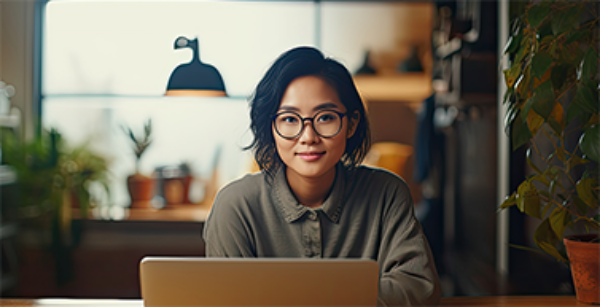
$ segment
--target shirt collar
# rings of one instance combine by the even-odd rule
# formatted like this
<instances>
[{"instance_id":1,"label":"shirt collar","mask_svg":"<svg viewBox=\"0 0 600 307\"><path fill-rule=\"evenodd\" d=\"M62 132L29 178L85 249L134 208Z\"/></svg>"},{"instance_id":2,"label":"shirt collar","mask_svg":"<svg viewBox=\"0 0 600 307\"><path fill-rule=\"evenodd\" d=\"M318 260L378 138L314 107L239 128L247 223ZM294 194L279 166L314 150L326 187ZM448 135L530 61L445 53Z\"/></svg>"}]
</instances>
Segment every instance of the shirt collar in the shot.
<instances>
[{"instance_id":1,"label":"shirt collar","mask_svg":"<svg viewBox=\"0 0 600 307\"><path fill-rule=\"evenodd\" d=\"M291 223L297 220L311 209L300 204L295 197L288 184L286 177L285 167L280 167L274 176L272 186L276 204L282 212L286 222ZM321 207L314 211L322 211L333 223L338 223L343 207L344 188L346 179L345 177L346 171L340 162L336 167L336 176L333 187L329 195L326 199Z\"/></svg>"}]
</instances>

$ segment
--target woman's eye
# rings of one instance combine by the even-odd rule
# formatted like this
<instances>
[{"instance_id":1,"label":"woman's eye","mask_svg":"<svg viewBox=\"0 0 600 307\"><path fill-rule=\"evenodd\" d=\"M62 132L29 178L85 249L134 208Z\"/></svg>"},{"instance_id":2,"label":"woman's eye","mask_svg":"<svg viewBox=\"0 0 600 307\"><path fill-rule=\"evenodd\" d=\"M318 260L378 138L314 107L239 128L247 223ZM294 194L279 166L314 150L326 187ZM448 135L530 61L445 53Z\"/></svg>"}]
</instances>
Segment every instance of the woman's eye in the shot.
<instances>
[{"instance_id":1,"label":"woman's eye","mask_svg":"<svg viewBox=\"0 0 600 307\"><path fill-rule=\"evenodd\" d=\"M299 120L293 116L282 116L281 121L285 123L295 123Z\"/></svg>"},{"instance_id":2,"label":"woman's eye","mask_svg":"<svg viewBox=\"0 0 600 307\"><path fill-rule=\"evenodd\" d=\"M325 122L330 121L334 119L334 116L331 114L325 114L320 116L319 115L318 121L321 122Z\"/></svg>"}]
</instances>

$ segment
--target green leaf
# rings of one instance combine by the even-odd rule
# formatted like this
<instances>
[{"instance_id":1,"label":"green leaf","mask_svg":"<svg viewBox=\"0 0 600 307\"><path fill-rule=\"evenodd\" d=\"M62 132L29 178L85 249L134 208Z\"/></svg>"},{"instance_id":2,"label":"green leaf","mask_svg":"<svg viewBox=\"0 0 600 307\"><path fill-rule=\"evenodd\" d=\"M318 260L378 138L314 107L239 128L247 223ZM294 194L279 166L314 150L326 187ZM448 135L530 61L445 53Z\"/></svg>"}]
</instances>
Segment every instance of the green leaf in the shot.
<instances>
[{"instance_id":1,"label":"green leaf","mask_svg":"<svg viewBox=\"0 0 600 307\"><path fill-rule=\"evenodd\" d=\"M579 46L578 42L572 42L574 43L562 45L560 51L560 58L559 56L560 61L565 63L568 64L575 65L579 65L583 56L583 52Z\"/></svg>"},{"instance_id":2,"label":"green leaf","mask_svg":"<svg viewBox=\"0 0 600 307\"><path fill-rule=\"evenodd\" d=\"M552 229L559 238L563 237L564 232L566 228L572 223L572 219L570 213L566 209L559 207L554 209L549 218Z\"/></svg>"},{"instance_id":3,"label":"green leaf","mask_svg":"<svg viewBox=\"0 0 600 307\"><path fill-rule=\"evenodd\" d=\"M537 190L530 180L526 180L518 187L517 191L516 202L519 209L526 214L533 217L539 218L541 210L541 201Z\"/></svg>"},{"instance_id":4,"label":"green leaf","mask_svg":"<svg viewBox=\"0 0 600 307\"><path fill-rule=\"evenodd\" d=\"M551 56L547 52L541 51L540 51L533 56L532 61L532 70L535 76L539 79L543 78L542 77L550 67L553 62L553 60Z\"/></svg>"},{"instance_id":5,"label":"green leaf","mask_svg":"<svg viewBox=\"0 0 600 307\"><path fill-rule=\"evenodd\" d=\"M569 73L574 70L573 66L566 64L559 64L561 65L556 65L552 67L551 74L551 80L553 88L559 90L563 88L567 79Z\"/></svg>"},{"instance_id":6,"label":"green leaf","mask_svg":"<svg viewBox=\"0 0 600 307\"><path fill-rule=\"evenodd\" d=\"M517 149L528 142L532 136L530 131L528 127L524 121L520 120L513 120L511 128L511 135L513 150Z\"/></svg>"},{"instance_id":7,"label":"green leaf","mask_svg":"<svg viewBox=\"0 0 600 307\"><path fill-rule=\"evenodd\" d=\"M555 36L557 36L571 29L577 28L579 26L580 10L580 6L574 6L567 10L566 9L554 11L552 18L551 16L552 31Z\"/></svg>"},{"instance_id":8,"label":"green leaf","mask_svg":"<svg viewBox=\"0 0 600 307\"><path fill-rule=\"evenodd\" d=\"M589 129L585 130L581 137L579 141L580 148L583 153L590 159L596 162L600 162L600 125L592 125Z\"/></svg>"},{"instance_id":9,"label":"green leaf","mask_svg":"<svg viewBox=\"0 0 600 307\"><path fill-rule=\"evenodd\" d=\"M575 99L577 106L581 108L586 113L594 113L598 112L598 99L597 94L594 90L589 87L579 83L576 94Z\"/></svg>"},{"instance_id":10,"label":"green leaf","mask_svg":"<svg viewBox=\"0 0 600 307\"><path fill-rule=\"evenodd\" d=\"M594 79L597 73L598 61L598 57L596 52L593 47L590 46L587 51L581 63L581 78L584 79L590 80Z\"/></svg>"},{"instance_id":11,"label":"green leaf","mask_svg":"<svg viewBox=\"0 0 600 307\"><path fill-rule=\"evenodd\" d=\"M599 206L598 201L599 201L598 196L594 189L598 187L598 181L594 178L583 178L576 183L576 189L580 199L588 206L593 209L597 208Z\"/></svg>"},{"instance_id":12,"label":"green leaf","mask_svg":"<svg viewBox=\"0 0 600 307\"><path fill-rule=\"evenodd\" d=\"M577 195L572 195L571 202L574 203L577 209L579 214L584 215L586 215L587 210L587 206L585 202L581 200L579 196Z\"/></svg>"},{"instance_id":13,"label":"green leaf","mask_svg":"<svg viewBox=\"0 0 600 307\"><path fill-rule=\"evenodd\" d=\"M550 12L550 7L549 3L543 2L542 3L535 5L531 6L528 11L527 14L527 20L532 28L537 28L542 22L548 16Z\"/></svg>"},{"instance_id":14,"label":"green leaf","mask_svg":"<svg viewBox=\"0 0 600 307\"><path fill-rule=\"evenodd\" d=\"M535 112L529 112L527 116L527 124L529 128L532 135L535 136L540 127L544 124L544 119Z\"/></svg>"},{"instance_id":15,"label":"green leaf","mask_svg":"<svg viewBox=\"0 0 600 307\"><path fill-rule=\"evenodd\" d=\"M575 167L589 162L591 161L587 159L583 159L579 156L575 154L570 158L566 167L566 172L568 173Z\"/></svg>"},{"instance_id":16,"label":"green leaf","mask_svg":"<svg viewBox=\"0 0 600 307\"><path fill-rule=\"evenodd\" d=\"M537 228L534 234L534 240L537 246L539 247L547 253L552 256L558 260L563 262L567 262L567 259L562 256L555 246L559 241L558 237L551 227L549 219L545 219Z\"/></svg>"},{"instance_id":17,"label":"green leaf","mask_svg":"<svg viewBox=\"0 0 600 307\"><path fill-rule=\"evenodd\" d=\"M510 36L508 39L507 43L503 51L503 54L509 53L512 54L515 52L520 44L523 35L520 31L518 34Z\"/></svg>"},{"instance_id":18,"label":"green leaf","mask_svg":"<svg viewBox=\"0 0 600 307\"><path fill-rule=\"evenodd\" d=\"M531 178L532 182L534 180L539 182L543 184L547 187L549 187L550 183L550 182L544 175L540 174L536 175L535 175L532 177Z\"/></svg>"},{"instance_id":19,"label":"green leaf","mask_svg":"<svg viewBox=\"0 0 600 307\"><path fill-rule=\"evenodd\" d=\"M508 88L512 88L515 83L521 72L521 67L520 63L514 63L512 67L506 70L504 70L505 80L507 87Z\"/></svg>"},{"instance_id":20,"label":"green leaf","mask_svg":"<svg viewBox=\"0 0 600 307\"><path fill-rule=\"evenodd\" d=\"M514 193L510 196L507 196L500 206L499 207L498 211L508 208L516 204L516 193Z\"/></svg>"},{"instance_id":21,"label":"green leaf","mask_svg":"<svg viewBox=\"0 0 600 307\"><path fill-rule=\"evenodd\" d=\"M533 103L532 107L536 113L543 117L544 120L546 120L552 112L554 108L556 102L550 80L549 80L539 85L535 90L533 98Z\"/></svg>"},{"instance_id":22,"label":"green leaf","mask_svg":"<svg viewBox=\"0 0 600 307\"><path fill-rule=\"evenodd\" d=\"M578 41L587 34L591 33L590 32L589 29L587 29L583 28L575 31L572 31L568 36L565 42L567 44L569 44L575 41Z\"/></svg>"},{"instance_id":23,"label":"green leaf","mask_svg":"<svg viewBox=\"0 0 600 307\"><path fill-rule=\"evenodd\" d=\"M559 135L562 133L563 129L563 128L557 121L550 117L547 121L547 122L556 134Z\"/></svg>"},{"instance_id":24,"label":"green leaf","mask_svg":"<svg viewBox=\"0 0 600 307\"><path fill-rule=\"evenodd\" d=\"M508 109L504 119L504 123L505 133L508 135L513 122L518 113L519 109L517 105L513 103Z\"/></svg>"}]
</instances>

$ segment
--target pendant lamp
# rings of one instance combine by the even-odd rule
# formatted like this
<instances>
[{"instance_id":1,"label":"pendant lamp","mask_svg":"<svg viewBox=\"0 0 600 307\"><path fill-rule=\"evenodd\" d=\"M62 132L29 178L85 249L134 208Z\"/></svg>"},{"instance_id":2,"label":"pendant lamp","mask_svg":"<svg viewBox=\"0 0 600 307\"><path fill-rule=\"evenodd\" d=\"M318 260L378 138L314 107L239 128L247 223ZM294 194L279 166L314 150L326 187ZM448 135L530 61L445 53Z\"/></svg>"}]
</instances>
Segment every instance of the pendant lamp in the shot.
<instances>
[{"instance_id":1,"label":"pendant lamp","mask_svg":"<svg viewBox=\"0 0 600 307\"><path fill-rule=\"evenodd\" d=\"M191 48L193 52L193 57L190 63L182 64L175 68L170 77L165 95L168 96L197 96L220 97L227 96L221 75L215 67L209 64L203 63L200 59L199 52L198 39L189 40L188 38L181 36L176 39L174 45L174 49Z\"/></svg>"}]
</instances>

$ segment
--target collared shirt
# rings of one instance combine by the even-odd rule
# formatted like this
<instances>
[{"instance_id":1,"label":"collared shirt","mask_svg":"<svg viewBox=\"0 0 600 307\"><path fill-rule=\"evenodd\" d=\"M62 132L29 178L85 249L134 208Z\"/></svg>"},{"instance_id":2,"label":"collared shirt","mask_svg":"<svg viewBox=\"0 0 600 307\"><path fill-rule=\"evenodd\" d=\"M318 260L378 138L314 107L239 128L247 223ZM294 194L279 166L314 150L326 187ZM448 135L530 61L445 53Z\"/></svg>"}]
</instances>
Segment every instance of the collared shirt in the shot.
<instances>
[{"instance_id":1,"label":"collared shirt","mask_svg":"<svg viewBox=\"0 0 600 307\"><path fill-rule=\"evenodd\" d=\"M350 173L338 163L334 185L321 207L313 209L304 206L297 201L286 180L285 169L280 168L271 180L264 173L250 174L229 184L219 191L205 225L204 237L207 257L281 257L366 258L376 260L380 268L378 305L436 305L441 295L440 285L430 249L419 222L415 218L409 188L401 178L388 171L361 166Z\"/></svg>"}]
</instances>

